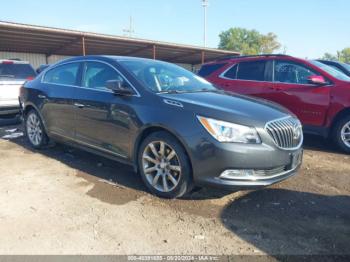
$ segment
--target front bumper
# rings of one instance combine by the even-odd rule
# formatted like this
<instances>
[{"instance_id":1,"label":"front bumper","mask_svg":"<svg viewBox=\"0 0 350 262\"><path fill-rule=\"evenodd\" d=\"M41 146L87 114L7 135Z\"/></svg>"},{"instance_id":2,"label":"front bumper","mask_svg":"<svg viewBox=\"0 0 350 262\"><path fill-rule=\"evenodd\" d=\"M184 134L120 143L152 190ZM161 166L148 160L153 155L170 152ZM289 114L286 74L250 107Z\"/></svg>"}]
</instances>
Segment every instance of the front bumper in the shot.
<instances>
[{"instance_id":1,"label":"front bumper","mask_svg":"<svg viewBox=\"0 0 350 262\"><path fill-rule=\"evenodd\" d=\"M274 144L247 144L221 143L214 141L210 137L203 138L203 135L199 140L193 137L187 140L190 144L190 155L194 177L194 182L199 185L220 187L225 189L232 190L251 189L268 186L277 183L297 174L302 163L303 151L301 147L294 150L285 150L277 148Z\"/></svg>"},{"instance_id":2,"label":"front bumper","mask_svg":"<svg viewBox=\"0 0 350 262\"><path fill-rule=\"evenodd\" d=\"M297 167L291 170L282 172L272 176L266 177L256 177L252 176L248 178L238 179L239 178L231 179L224 179L220 177L216 177L208 178L204 181L201 181L205 184L222 188L229 189L253 189L267 186L278 183L284 180L297 174L297 173L300 168L301 164L300 163Z\"/></svg>"},{"instance_id":3,"label":"front bumper","mask_svg":"<svg viewBox=\"0 0 350 262\"><path fill-rule=\"evenodd\" d=\"M0 116L14 115L20 113L20 105L18 99L0 99Z\"/></svg>"},{"instance_id":4,"label":"front bumper","mask_svg":"<svg viewBox=\"0 0 350 262\"><path fill-rule=\"evenodd\" d=\"M2 116L15 115L20 114L20 108L18 104L18 106L8 105L1 105L0 103L0 116Z\"/></svg>"}]
</instances>

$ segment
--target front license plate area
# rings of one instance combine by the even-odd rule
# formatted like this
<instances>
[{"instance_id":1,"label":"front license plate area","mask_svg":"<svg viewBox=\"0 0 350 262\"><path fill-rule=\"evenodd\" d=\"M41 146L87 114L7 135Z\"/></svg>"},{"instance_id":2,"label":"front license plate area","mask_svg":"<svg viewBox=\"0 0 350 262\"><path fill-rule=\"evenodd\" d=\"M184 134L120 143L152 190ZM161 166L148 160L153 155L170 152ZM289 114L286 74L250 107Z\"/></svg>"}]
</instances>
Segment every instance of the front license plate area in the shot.
<instances>
[{"instance_id":1,"label":"front license plate area","mask_svg":"<svg viewBox=\"0 0 350 262\"><path fill-rule=\"evenodd\" d=\"M295 169L296 168L301 164L303 155L303 151L299 151L299 152L291 154L291 169Z\"/></svg>"}]
</instances>

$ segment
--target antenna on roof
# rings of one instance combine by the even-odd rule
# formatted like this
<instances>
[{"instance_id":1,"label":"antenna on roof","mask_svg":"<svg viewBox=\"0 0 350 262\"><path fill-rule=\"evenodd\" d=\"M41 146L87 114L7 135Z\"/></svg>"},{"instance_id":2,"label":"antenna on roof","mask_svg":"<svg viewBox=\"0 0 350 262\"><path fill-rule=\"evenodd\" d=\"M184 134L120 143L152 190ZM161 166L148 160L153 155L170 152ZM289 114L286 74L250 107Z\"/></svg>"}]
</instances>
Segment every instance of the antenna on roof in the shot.
<instances>
[{"instance_id":1,"label":"antenna on roof","mask_svg":"<svg viewBox=\"0 0 350 262\"><path fill-rule=\"evenodd\" d=\"M131 15L129 18L129 28L127 29L123 29L124 34L125 33L124 35L129 37L133 37L132 36L135 32L133 26L133 18Z\"/></svg>"},{"instance_id":2,"label":"antenna on roof","mask_svg":"<svg viewBox=\"0 0 350 262\"><path fill-rule=\"evenodd\" d=\"M202 0L202 5L204 9L204 34L203 38L204 42L204 47L208 46L207 45L207 8L209 5L209 4L208 0Z\"/></svg>"}]
</instances>

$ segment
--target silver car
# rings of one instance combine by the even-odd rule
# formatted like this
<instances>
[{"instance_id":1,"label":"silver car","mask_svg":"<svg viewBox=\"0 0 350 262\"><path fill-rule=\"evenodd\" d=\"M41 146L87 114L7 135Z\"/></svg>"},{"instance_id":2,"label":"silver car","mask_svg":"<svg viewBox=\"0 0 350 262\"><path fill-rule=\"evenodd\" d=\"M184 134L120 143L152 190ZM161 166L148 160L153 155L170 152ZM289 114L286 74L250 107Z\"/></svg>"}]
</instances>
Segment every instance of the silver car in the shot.
<instances>
[{"instance_id":1,"label":"silver car","mask_svg":"<svg viewBox=\"0 0 350 262\"><path fill-rule=\"evenodd\" d=\"M11 60L0 60L0 117L7 116L15 115L19 114L20 109L18 100L20 87L28 80L34 79L36 75L35 71L29 62L25 61Z\"/></svg>"}]
</instances>

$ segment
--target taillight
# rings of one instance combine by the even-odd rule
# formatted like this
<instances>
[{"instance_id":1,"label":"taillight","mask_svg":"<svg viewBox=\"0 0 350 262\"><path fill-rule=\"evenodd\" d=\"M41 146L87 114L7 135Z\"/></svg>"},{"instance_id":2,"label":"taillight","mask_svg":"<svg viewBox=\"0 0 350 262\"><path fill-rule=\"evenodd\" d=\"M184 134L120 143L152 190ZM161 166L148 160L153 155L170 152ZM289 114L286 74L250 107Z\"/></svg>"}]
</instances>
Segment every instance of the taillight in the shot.
<instances>
[{"instance_id":1,"label":"taillight","mask_svg":"<svg viewBox=\"0 0 350 262\"><path fill-rule=\"evenodd\" d=\"M30 76L25 79L27 80L32 80L36 77Z\"/></svg>"},{"instance_id":2,"label":"taillight","mask_svg":"<svg viewBox=\"0 0 350 262\"><path fill-rule=\"evenodd\" d=\"M14 64L14 62L12 61L3 61L2 64Z\"/></svg>"}]
</instances>

